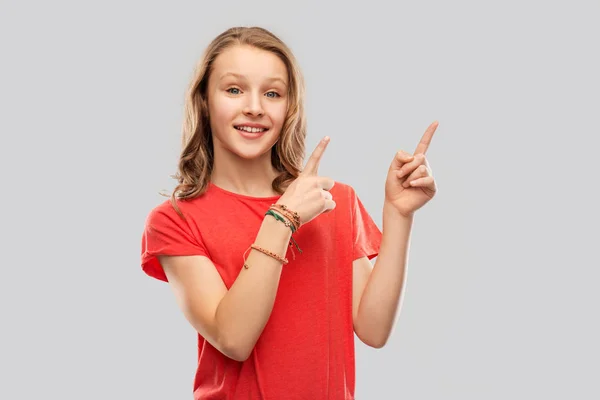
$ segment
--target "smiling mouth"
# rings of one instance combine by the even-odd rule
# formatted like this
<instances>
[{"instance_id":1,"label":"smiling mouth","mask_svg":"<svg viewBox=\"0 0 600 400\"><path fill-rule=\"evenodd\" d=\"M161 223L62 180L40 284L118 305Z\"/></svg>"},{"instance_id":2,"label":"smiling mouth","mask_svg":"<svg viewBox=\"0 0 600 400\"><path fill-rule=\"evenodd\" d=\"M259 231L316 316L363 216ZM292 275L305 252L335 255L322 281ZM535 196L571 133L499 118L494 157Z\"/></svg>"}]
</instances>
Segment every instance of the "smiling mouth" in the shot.
<instances>
[{"instance_id":1,"label":"smiling mouth","mask_svg":"<svg viewBox=\"0 0 600 400\"><path fill-rule=\"evenodd\" d=\"M234 126L234 128L240 131L251 133L260 133L264 132L268 130L268 128L256 128L244 126Z\"/></svg>"}]
</instances>

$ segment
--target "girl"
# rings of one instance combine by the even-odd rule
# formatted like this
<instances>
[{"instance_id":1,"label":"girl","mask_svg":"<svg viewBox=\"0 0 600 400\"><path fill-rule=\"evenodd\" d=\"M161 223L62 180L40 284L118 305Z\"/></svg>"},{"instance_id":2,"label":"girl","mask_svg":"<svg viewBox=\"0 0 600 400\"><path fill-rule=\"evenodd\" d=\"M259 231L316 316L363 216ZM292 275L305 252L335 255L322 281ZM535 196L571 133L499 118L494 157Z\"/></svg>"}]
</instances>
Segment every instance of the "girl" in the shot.
<instances>
[{"instance_id":1,"label":"girl","mask_svg":"<svg viewBox=\"0 0 600 400\"><path fill-rule=\"evenodd\" d=\"M437 124L431 125L414 155L401 151L395 155L387 177L382 234L351 187L318 174L319 163L329 141L325 136L302 169L305 148L304 82L297 62L286 44L262 28L232 28L219 35L206 49L187 94L182 150L177 173L178 184L170 198L154 208L148 215L142 241L141 266L147 275L169 283L181 310L198 335L198 363L194 381L194 399L353 399L355 386L354 333L363 343L376 348L383 347L391 332L402 291L409 236L414 212L435 195L435 185L424 154ZM374 268L369 260L379 255Z\"/></svg>"}]
</instances>

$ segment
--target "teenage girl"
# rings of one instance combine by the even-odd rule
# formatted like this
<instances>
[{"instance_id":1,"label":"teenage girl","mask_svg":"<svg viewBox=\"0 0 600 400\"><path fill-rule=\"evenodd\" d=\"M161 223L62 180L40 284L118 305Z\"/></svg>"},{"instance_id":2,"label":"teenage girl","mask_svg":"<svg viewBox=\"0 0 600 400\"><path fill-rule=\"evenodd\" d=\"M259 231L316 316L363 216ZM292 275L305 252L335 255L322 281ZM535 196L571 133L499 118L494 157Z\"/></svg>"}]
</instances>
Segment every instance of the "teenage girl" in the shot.
<instances>
[{"instance_id":1,"label":"teenage girl","mask_svg":"<svg viewBox=\"0 0 600 400\"><path fill-rule=\"evenodd\" d=\"M320 176L317 169L330 138L322 139L303 167L306 131L303 76L290 49L269 31L261 28L231 28L214 39L203 54L186 97L183 145L176 177L179 183L170 198L149 212L142 240L141 266L147 275L168 282L186 319L198 333L198 362L193 387L195 399L314 399L354 399L355 382L354 334L369 347L382 348L388 339L400 304L414 212L435 196L436 186L424 154L437 127L436 121L427 130L413 155L400 150L394 157L386 179L382 232L376 225L351 186ZM374 267L370 260L378 255Z\"/></svg>"}]
</instances>

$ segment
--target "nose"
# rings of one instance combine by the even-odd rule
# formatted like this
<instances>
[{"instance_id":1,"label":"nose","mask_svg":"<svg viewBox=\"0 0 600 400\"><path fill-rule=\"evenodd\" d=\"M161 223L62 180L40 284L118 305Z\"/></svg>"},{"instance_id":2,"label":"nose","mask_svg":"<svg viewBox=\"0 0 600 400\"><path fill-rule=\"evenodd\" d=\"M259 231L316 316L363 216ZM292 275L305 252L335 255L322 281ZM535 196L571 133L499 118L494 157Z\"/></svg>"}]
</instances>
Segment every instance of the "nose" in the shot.
<instances>
[{"instance_id":1,"label":"nose","mask_svg":"<svg viewBox=\"0 0 600 400\"><path fill-rule=\"evenodd\" d=\"M256 116L263 116L264 112L261 101L260 95L252 95L248 97L248 100L244 108L243 112L245 115Z\"/></svg>"}]
</instances>

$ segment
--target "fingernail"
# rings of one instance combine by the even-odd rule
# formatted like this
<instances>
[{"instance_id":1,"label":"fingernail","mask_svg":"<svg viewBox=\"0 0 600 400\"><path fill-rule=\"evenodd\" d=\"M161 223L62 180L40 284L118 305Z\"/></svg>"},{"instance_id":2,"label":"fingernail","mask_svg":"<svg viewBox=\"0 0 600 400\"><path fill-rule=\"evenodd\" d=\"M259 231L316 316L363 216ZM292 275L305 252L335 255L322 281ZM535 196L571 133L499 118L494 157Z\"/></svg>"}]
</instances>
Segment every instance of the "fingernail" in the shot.
<instances>
[{"instance_id":1,"label":"fingernail","mask_svg":"<svg viewBox=\"0 0 600 400\"><path fill-rule=\"evenodd\" d=\"M330 138L331 137L328 136L324 137L324 141L326 141L326 142L330 140Z\"/></svg>"}]
</instances>

